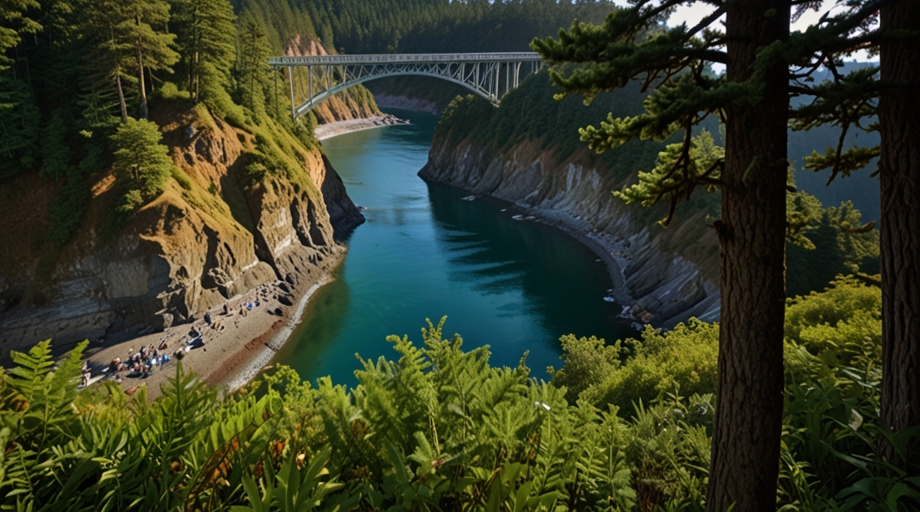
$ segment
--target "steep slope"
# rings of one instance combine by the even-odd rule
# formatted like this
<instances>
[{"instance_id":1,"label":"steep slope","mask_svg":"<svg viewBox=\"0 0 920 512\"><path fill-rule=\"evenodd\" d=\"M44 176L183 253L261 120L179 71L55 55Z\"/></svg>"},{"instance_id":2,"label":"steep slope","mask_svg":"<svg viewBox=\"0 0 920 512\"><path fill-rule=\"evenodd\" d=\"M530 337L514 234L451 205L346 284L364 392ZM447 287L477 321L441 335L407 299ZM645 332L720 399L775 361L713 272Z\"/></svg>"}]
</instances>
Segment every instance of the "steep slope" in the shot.
<instances>
[{"instance_id":1,"label":"steep slope","mask_svg":"<svg viewBox=\"0 0 920 512\"><path fill-rule=\"evenodd\" d=\"M552 95L544 73L528 79L520 89L510 92L498 110L471 95L449 106L435 134L427 165L418 174L425 179L457 186L479 194L511 202L526 213L558 226L589 245L611 264L617 301L626 307L626 314L644 323L669 327L692 316L708 320L719 318L718 241L714 232L707 227L706 217L718 212L712 198L699 197L679 208L677 220L666 230L654 222L666 215L659 207L648 210L622 204L610 192L636 180L636 171L650 169L662 145L650 142L628 144L601 157L591 154L577 139L577 127L604 116L600 109L613 109L621 115L630 115L641 99L634 90L599 97L589 109L583 108L579 97L548 103Z\"/></svg>"},{"instance_id":2,"label":"steep slope","mask_svg":"<svg viewBox=\"0 0 920 512\"><path fill-rule=\"evenodd\" d=\"M0 237L8 239L34 233L28 243L3 244L0 248L0 296L4 310L0 316L0 352L7 356L11 349L21 350L42 339L54 337L56 346L86 338L126 337L157 330L192 319L202 311L261 284L281 279L301 291L319 280L338 259L344 248L336 241L364 220L345 193L342 182L317 148L310 148L284 129L269 122L257 134L233 127L209 114L204 108L172 108L167 105L151 113L161 126L174 163L182 170L159 197L143 207L127 224L115 231L111 220L115 196L114 178L110 169L94 176L91 206L77 236L60 252L40 240L48 221L42 213L53 196L52 185L31 185L40 181L26 175L0 186L5 198L1 213L20 221L0 225ZM278 165L260 174L252 173L252 161L278 161ZM267 150L275 159L262 158Z\"/></svg>"},{"instance_id":3,"label":"steep slope","mask_svg":"<svg viewBox=\"0 0 920 512\"><path fill-rule=\"evenodd\" d=\"M719 302L718 279L718 243L716 235L705 226L705 213L699 212L678 222L667 230L646 219L633 207L627 207L609 193L621 187L628 180L620 180L603 163L578 154L562 162L556 160L551 151L539 150L534 142L519 143L501 152L487 150L467 141L455 146L438 136L433 143L428 163L419 174L425 179L448 184L513 203L526 214L533 215L576 236L618 267L613 276L618 288L616 297L638 321L669 327L692 316L708 320L717 319Z\"/></svg>"}]
</instances>

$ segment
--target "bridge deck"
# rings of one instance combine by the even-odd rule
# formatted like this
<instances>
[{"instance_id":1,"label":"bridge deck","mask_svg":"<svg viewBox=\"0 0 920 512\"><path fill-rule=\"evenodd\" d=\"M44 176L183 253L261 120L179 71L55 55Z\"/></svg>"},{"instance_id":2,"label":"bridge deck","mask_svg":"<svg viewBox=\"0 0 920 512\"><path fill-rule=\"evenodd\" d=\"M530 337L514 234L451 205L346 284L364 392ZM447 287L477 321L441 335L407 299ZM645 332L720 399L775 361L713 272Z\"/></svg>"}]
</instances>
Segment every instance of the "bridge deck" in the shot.
<instances>
[{"instance_id":1,"label":"bridge deck","mask_svg":"<svg viewBox=\"0 0 920 512\"><path fill-rule=\"evenodd\" d=\"M276 57L269 59L269 64L273 66L333 65L348 65L398 63L445 63L450 62L465 63L506 62L510 61L525 62L542 62L541 56L534 52L509 53L461 53L439 54L374 54L317 56Z\"/></svg>"}]
</instances>

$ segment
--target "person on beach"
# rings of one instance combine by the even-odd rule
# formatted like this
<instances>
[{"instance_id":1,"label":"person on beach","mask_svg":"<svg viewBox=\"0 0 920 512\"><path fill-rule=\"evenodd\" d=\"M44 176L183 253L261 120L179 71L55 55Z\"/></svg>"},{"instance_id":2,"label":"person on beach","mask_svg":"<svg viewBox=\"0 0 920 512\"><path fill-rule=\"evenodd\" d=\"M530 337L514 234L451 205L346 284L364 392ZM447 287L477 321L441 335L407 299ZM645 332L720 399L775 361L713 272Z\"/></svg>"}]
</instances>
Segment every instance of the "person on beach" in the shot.
<instances>
[{"instance_id":1,"label":"person on beach","mask_svg":"<svg viewBox=\"0 0 920 512\"><path fill-rule=\"evenodd\" d=\"M207 325L210 326L212 322L211 316L209 311L206 311L204 315L204 319Z\"/></svg>"},{"instance_id":2,"label":"person on beach","mask_svg":"<svg viewBox=\"0 0 920 512\"><path fill-rule=\"evenodd\" d=\"M228 303L225 302L223 306L223 313L225 316L229 315L229 307Z\"/></svg>"},{"instance_id":3,"label":"person on beach","mask_svg":"<svg viewBox=\"0 0 920 512\"><path fill-rule=\"evenodd\" d=\"M89 385L89 381L90 379L91 373L88 367L88 362L84 362L81 375L81 386L85 388Z\"/></svg>"}]
</instances>

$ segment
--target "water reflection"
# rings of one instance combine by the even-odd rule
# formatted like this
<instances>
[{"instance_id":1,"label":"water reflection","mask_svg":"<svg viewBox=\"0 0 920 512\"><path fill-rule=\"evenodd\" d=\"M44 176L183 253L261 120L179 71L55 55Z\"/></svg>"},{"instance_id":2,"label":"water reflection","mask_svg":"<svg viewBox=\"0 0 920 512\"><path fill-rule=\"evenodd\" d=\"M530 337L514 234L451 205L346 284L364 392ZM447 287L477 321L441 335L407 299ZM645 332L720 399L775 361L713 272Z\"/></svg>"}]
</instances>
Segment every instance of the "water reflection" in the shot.
<instances>
[{"instance_id":1,"label":"water reflection","mask_svg":"<svg viewBox=\"0 0 920 512\"><path fill-rule=\"evenodd\" d=\"M559 366L559 337L564 334L595 335L609 339L632 335L634 331L617 321L615 306L602 301L611 280L593 253L570 238L547 226L510 220L513 211L501 212L505 205L483 200L461 201L468 193L444 185L427 184L415 175L425 163L436 116L403 110L394 114L413 120L413 125L401 125L343 135L323 142L325 151L356 203L365 206L366 223L358 227L348 242L346 262L335 271L336 281L317 292L304 314L303 322L275 361L291 365L308 379L331 374L334 382L355 385L356 352L365 358L398 357L385 340L389 334L408 335L417 342L426 316L434 321L447 314L445 337L459 331L464 337L466 348L490 344L493 364L515 366L525 351L531 352L528 361L536 376L544 376L547 365Z\"/></svg>"}]
</instances>

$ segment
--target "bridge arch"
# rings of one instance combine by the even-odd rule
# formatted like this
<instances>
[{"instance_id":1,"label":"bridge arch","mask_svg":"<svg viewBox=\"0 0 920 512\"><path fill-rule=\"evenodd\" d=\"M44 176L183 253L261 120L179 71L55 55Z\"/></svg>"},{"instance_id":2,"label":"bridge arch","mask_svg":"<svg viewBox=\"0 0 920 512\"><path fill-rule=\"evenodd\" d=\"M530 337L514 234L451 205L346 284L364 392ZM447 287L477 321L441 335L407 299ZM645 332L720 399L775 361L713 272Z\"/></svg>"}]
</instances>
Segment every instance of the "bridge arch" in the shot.
<instances>
[{"instance_id":1,"label":"bridge arch","mask_svg":"<svg viewBox=\"0 0 920 512\"><path fill-rule=\"evenodd\" d=\"M514 89L520 84L522 76L535 72L542 66L542 60L537 53L480 53L476 54L401 54L291 57L281 57L270 59L269 63L273 68L287 67L290 90L292 116L296 119L334 95L356 85L383 77L407 75L429 76L453 82L498 105L502 94ZM295 73L295 68L306 68L306 78L300 73Z\"/></svg>"}]
</instances>

